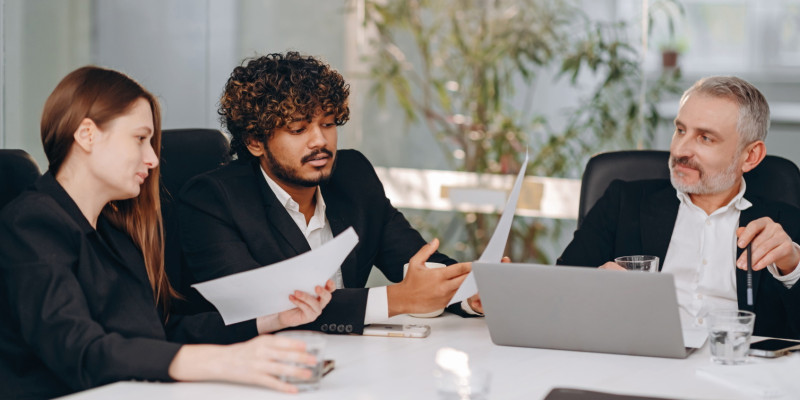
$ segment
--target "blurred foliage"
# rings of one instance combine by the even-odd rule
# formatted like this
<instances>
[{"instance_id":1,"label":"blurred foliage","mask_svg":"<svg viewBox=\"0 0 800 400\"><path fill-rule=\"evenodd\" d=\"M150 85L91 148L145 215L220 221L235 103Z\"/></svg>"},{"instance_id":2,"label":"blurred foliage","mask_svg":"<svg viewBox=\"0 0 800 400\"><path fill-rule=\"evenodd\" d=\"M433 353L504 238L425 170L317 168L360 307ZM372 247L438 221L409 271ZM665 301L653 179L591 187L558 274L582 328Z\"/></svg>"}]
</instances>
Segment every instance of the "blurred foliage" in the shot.
<instances>
[{"instance_id":1,"label":"blurred foliage","mask_svg":"<svg viewBox=\"0 0 800 400\"><path fill-rule=\"evenodd\" d=\"M578 178L589 156L600 151L635 147L650 147L660 117L655 106L666 92L678 92L676 70L663 74L644 85L639 52L625 22L595 21L581 9L579 1L559 0L364 0L365 24L374 39L368 59L374 94L383 105L388 93L392 92L409 121L425 123L453 169L479 173L516 173L528 148L531 153L528 175ZM554 72L557 80L563 80L589 94L569 114L564 126L555 128L530 105L537 78L550 79ZM443 243L453 242L455 255L463 259L474 259L484 248L499 216L454 213L457 217L440 233L459 236L455 242L445 236ZM540 238L559 234L560 224L552 221L516 217L507 250L514 261L549 261L537 244ZM587 91L585 81L593 82Z\"/></svg>"}]
</instances>

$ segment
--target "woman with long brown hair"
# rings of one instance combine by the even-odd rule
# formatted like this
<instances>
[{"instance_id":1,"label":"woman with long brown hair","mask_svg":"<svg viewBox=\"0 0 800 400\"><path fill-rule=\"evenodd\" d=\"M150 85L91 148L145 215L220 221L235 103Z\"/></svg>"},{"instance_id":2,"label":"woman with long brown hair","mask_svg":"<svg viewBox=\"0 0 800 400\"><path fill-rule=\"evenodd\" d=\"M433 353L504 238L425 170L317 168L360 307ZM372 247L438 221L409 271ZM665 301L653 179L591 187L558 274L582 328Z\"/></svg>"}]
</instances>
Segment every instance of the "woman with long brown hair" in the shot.
<instances>
[{"instance_id":1,"label":"woman with long brown hair","mask_svg":"<svg viewBox=\"0 0 800 400\"><path fill-rule=\"evenodd\" d=\"M333 282L317 288L315 295L297 292L289 298L298 308L226 327L217 312L188 316L168 315L169 301L176 294L168 282L163 263L163 234L159 204L160 108L155 97L127 76L116 71L94 67L83 67L64 77L45 103L41 127L42 140L50 169L30 189L4 208L0 218L0 381L5 385L0 396L38 398L52 397L120 380L222 380L257 384L291 392L296 388L275 378L279 374L306 376L310 371L280 362L285 361L313 364L314 357L304 352L304 343L261 334L315 320L330 299Z\"/></svg>"}]
</instances>

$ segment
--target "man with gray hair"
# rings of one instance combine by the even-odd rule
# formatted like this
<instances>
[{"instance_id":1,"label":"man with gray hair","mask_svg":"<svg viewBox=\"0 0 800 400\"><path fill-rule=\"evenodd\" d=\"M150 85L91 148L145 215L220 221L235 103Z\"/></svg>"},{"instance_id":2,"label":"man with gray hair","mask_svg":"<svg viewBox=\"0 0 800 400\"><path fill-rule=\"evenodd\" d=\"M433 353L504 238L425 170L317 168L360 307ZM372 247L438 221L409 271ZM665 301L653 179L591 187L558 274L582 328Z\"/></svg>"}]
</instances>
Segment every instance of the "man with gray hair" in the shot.
<instances>
[{"instance_id":1,"label":"man with gray hair","mask_svg":"<svg viewBox=\"0 0 800 400\"><path fill-rule=\"evenodd\" d=\"M706 314L714 309L749 310L756 312L754 335L800 338L800 285L795 285L800 275L800 209L758 197L758 193L748 193L743 174L755 168L766 156L765 138L769 127L769 107L763 95L750 83L735 77L712 77L699 80L682 95L669 156L670 180L651 180L631 182L614 181L589 213L558 261L561 265L598 266L603 269L623 269L611 260L619 256L645 254L658 256L662 262L661 271L674 274L683 327L703 326ZM752 248L754 303L749 307L746 292L746 255L743 250L750 243Z\"/></svg>"}]
</instances>

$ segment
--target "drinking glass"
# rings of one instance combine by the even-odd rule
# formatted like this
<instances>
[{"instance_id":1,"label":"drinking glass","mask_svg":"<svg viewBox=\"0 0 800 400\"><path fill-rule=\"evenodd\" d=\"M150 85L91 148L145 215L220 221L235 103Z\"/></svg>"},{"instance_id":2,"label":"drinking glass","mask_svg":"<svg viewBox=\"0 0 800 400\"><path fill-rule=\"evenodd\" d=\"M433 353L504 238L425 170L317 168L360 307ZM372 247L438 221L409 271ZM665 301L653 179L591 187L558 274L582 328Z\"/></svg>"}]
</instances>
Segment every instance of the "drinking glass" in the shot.
<instances>
[{"instance_id":1,"label":"drinking glass","mask_svg":"<svg viewBox=\"0 0 800 400\"><path fill-rule=\"evenodd\" d=\"M631 256L624 256L615 258L614 262L628 270L635 271L654 272L658 272L659 268L659 257L647 255L633 255Z\"/></svg>"},{"instance_id":2,"label":"drinking glass","mask_svg":"<svg viewBox=\"0 0 800 400\"><path fill-rule=\"evenodd\" d=\"M305 364L297 363L287 363L296 366L306 368L311 370L311 376L306 379L287 376L280 376L279 379L296 386L300 392L318 390L322 376L324 352L327 340L326 336L322 333L311 331L293 330L295 331L285 331L276 333L276 335L287 337L305 342L306 346L306 352L315 356L317 361L316 365L312 367Z\"/></svg>"},{"instance_id":3,"label":"drinking glass","mask_svg":"<svg viewBox=\"0 0 800 400\"><path fill-rule=\"evenodd\" d=\"M755 314L749 311L737 310L716 310L710 312L706 318L708 325L709 338L712 361L719 364L728 365L732 365L741 364L746 362L755 318Z\"/></svg>"}]
</instances>

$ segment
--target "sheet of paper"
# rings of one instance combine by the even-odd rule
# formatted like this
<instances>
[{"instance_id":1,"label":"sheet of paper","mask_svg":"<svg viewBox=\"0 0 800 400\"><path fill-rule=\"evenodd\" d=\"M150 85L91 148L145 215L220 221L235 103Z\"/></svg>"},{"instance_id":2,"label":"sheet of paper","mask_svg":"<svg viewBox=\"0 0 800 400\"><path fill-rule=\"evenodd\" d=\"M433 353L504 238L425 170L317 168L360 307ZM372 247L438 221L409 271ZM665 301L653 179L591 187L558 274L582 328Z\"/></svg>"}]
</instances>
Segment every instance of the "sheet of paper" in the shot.
<instances>
[{"instance_id":1,"label":"sheet of paper","mask_svg":"<svg viewBox=\"0 0 800 400\"><path fill-rule=\"evenodd\" d=\"M358 237L351 226L332 240L318 248L278 263L212 280L192 285L209 301L216 307L227 325L294 308L295 306L288 298L296 289L313 294L315 286L322 286L336 271L358 242Z\"/></svg>"},{"instance_id":2,"label":"sheet of paper","mask_svg":"<svg viewBox=\"0 0 800 400\"><path fill-rule=\"evenodd\" d=\"M498 262L502 259L513 219L515 213L522 184L527 167L529 158L527 152L500 219L488 244L478 261L491 262ZM472 272L471 271L456 293L450 301L450 305L464 300L478 292L477 286Z\"/></svg>"}]
</instances>

